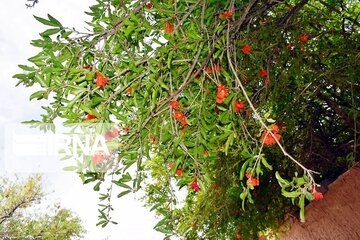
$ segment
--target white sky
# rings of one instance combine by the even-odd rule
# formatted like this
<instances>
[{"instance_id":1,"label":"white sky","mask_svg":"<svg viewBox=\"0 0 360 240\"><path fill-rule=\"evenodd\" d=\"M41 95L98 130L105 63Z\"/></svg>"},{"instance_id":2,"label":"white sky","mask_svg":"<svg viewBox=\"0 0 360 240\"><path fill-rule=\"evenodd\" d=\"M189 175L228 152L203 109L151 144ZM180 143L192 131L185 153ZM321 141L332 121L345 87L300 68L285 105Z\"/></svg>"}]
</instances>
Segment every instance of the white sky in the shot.
<instances>
[{"instance_id":1,"label":"white sky","mask_svg":"<svg viewBox=\"0 0 360 240\"><path fill-rule=\"evenodd\" d=\"M27 89L21 86L15 88L16 80L11 76L22 71L16 65L21 64L27 64L26 59L33 56L37 53L37 49L30 45L30 41L39 37L38 33L44 31L46 27L34 19L33 15L44 17L49 13L60 21L64 26L73 27L82 30L86 17L83 13L93 1L49 0L41 0L35 8L29 10L25 6L25 0L5 1L0 9L0 77L1 81L0 96L0 174L8 173L13 174L19 166L18 171L24 171L24 166L27 172L41 172L44 176L44 185L47 192L55 191L46 198L52 201L60 202L62 207L70 208L81 217L88 232L85 239L94 240L104 239L147 240L162 239L162 235L152 229L156 222L153 214L149 213L148 209L142 208L142 203L135 200L132 194L113 203L116 210L113 214L114 219L119 225L110 225L106 228L96 227L98 196L92 189L92 185L83 186L80 179L75 173L62 171L57 159L49 159L45 162L40 160L37 164L16 165L9 169L5 163L11 159L5 159L4 149L6 141L5 128L25 120L38 119L43 110L39 107L46 102L33 101L29 102L29 96L35 89ZM19 163L25 159L20 156L10 160Z\"/></svg>"}]
</instances>

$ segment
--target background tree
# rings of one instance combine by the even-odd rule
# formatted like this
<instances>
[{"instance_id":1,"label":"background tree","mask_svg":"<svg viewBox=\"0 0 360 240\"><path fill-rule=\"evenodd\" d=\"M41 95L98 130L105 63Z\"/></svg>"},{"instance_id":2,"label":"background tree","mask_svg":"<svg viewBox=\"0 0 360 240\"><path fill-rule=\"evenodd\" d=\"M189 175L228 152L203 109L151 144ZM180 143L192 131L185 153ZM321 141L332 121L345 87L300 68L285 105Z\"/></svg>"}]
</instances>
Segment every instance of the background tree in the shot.
<instances>
[{"instance_id":1,"label":"background tree","mask_svg":"<svg viewBox=\"0 0 360 240\"><path fill-rule=\"evenodd\" d=\"M109 214L115 185L121 188L117 197L142 189L146 192L145 200L162 218L154 228L168 236L175 235L188 239L253 239L275 229L287 213L294 211L293 204L300 207L300 219L304 222L304 206L309 201L322 198L315 183L338 175L359 159L359 61L359 25L360 6L358 1L309 0L295 1L256 0L142 1L98 0L87 13L91 18L88 32L81 32L64 26L52 16L36 19L50 28L40 34L41 38L31 42L42 50L29 60L32 66L19 65L25 72L14 76L25 86L40 85L43 89L32 94L30 99L50 99L50 103L40 121L29 121L51 123L58 116L67 124L83 122L90 123L113 123L114 129L107 129L104 133L117 149L111 157L117 160L117 168L113 168L108 158L101 156L85 156L84 161L68 168L76 170L85 183L96 182L94 189L98 191L107 177L111 183L100 196L100 225L105 226L112 221ZM178 189L186 195L185 201L178 200Z\"/></svg>"},{"instance_id":2,"label":"background tree","mask_svg":"<svg viewBox=\"0 0 360 240\"><path fill-rule=\"evenodd\" d=\"M65 239L80 238L85 231L81 224L81 220L72 212L57 205L48 207L46 214L40 214L36 205L41 203L44 195L41 189L41 179L39 175L34 175L29 177L23 182L19 182L11 181L7 178L0 178L0 235L1 239Z\"/></svg>"}]
</instances>

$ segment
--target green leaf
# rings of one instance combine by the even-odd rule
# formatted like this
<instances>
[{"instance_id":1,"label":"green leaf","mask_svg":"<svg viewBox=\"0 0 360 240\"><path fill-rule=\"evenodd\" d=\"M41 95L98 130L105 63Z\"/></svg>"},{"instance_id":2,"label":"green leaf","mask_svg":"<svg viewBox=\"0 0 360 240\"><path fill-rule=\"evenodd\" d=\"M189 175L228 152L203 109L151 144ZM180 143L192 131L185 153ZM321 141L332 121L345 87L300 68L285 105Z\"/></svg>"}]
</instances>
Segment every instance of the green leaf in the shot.
<instances>
[{"instance_id":1,"label":"green leaf","mask_svg":"<svg viewBox=\"0 0 360 240\"><path fill-rule=\"evenodd\" d=\"M100 180L93 188L94 191L99 191L100 190L100 186L102 182Z\"/></svg>"},{"instance_id":2,"label":"green leaf","mask_svg":"<svg viewBox=\"0 0 360 240\"><path fill-rule=\"evenodd\" d=\"M294 191L290 192L286 191L283 189L282 190L282 195L288 198L295 198L297 197L302 193L298 191Z\"/></svg>"},{"instance_id":3,"label":"green leaf","mask_svg":"<svg viewBox=\"0 0 360 240\"><path fill-rule=\"evenodd\" d=\"M47 15L49 20L50 20L51 23L55 24L55 26L62 27L62 25L59 21L49 14Z\"/></svg>"},{"instance_id":4,"label":"green leaf","mask_svg":"<svg viewBox=\"0 0 360 240\"><path fill-rule=\"evenodd\" d=\"M240 175L240 180L243 180L245 174L247 169L247 167L250 161L250 159L246 160L243 164L241 168Z\"/></svg>"},{"instance_id":5,"label":"green leaf","mask_svg":"<svg viewBox=\"0 0 360 240\"><path fill-rule=\"evenodd\" d=\"M279 173L277 172L279 171L276 171L275 176L278 181L280 186L282 187L286 187L290 185L290 182L289 182L281 177Z\"/></svg>"},{"instance_id":6,"label":"green leaf","mask_svg":"<svg viewBox=\"0 0 360 240\"><path fill-rule=\"evenodd\" d=\"M51 28L53 29L49 29L39 34L43 37L45 37L50 36L59 32L60 31L62 30L58 28Z\"/></svg>"},{"instance_id":7,"label":"green leaf","mask_svg":"<svg viewBox=\"0 0 360 240\"><path fill-rule=\"evenodd\" d=\"M36 68L32 67L25 65L18 65L18 67L26 71L35 71L35 69Z\"/></svg>"},{"instance_id":8,"label":"green leaf","mask_svg":"<svg viewBox=\"0 0 360 240\"><path fill-rule=\"evenodd\" d=\"M268 163L264 157L261 157L261 161L264 166L270 170L272 170L273 169L271 165L269 164Z\"/></svg>"},{"instance_id":9,"label":"green leaf","mask_svg":"<svg viewBox=\"0 0 360 240\"><path fill-rule=\"evenodd\" d=\"M48 20L40 17L38 17L34 15L34 18L41 23L45 24L43 25L58 27L58 24L54 22Z\"/></svg>"},{"instance_id":10,"label":"green leaf","mask_svg":"<svg viewBox=\"0 0 360 240\"><path fill-rule=\"evenodd\" d=\"M126 195L132 191L130 190L126 190L122 192L117 195L118 199L119 198L123 196Z\"/></svg>"},{"instance_id":11,"label":"green leaf","mask_svg":"<svg viewBox=\"0 0 360 240\"><path fill-rule=\"evenodd\" d=\"M78 167L76 166L66 166L68 167L64 167L63 170L66 171L74 171L78 169Z\"/></svg>"},{"instance_id":12,"label":"green leaf","mask_svg":"<svg viewBox=\"0 0 360 240\"><path fill-rule=\"evenodd\" d=\"M46 91L41 90L36 92L32 94L31 93L30 100L30 101L35 98L38 100L42 99L46 93Z\"/></svg>"},{"instance_id":13,"label":"green leaf","mask_svg":"<svg viewBox=\"0 0 360 240\"><path fill-rule=\"evenodd\" d=\"M305 199L304 195L301 195L299 202L300 208L300 220L301 222L305 222Z\"/></svg>"},{"instance_id":14,"label":"green leaf","mask_svg":"<svg viewBox=\"0 0 360 240\"><path fill-rule=\"evenodd\" d=\"M228 153L229 146L233 144L234 138L234 133L231 133L228 138L225 144L225 155L229 154Z\"/></svg>"}]
</instances>

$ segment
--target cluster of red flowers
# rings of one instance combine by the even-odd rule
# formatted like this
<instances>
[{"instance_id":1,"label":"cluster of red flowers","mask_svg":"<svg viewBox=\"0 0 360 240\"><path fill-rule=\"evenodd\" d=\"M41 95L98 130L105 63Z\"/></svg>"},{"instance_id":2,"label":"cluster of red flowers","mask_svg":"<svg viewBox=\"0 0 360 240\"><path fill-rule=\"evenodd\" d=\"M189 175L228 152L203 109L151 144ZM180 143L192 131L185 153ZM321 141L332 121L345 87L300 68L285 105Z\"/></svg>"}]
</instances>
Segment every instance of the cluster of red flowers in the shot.
<instances>
[{"instance_id":1,"label":"cluster of red flowers","mask_svg":"<svg viewBox=\"0 0 360 240\"><path fill-rule=\"evenodd\" d=\"M195 179L191 182L190 186L191 188L192 189L196 192L200 190L200 186L198 185L197 178L193 178Z\"/></svg>"},{"instance_id":2,"label":"cluster of red flowers","mask_svg":"<svg viewBox=\"0 0 360 240\"><path fill-rule=\"evenodd\" d=\"M120 131L114 128L110 129L112 130L106 132L104 136L106 141L109 141L113 139L114 138L118 137L120 135Z\"/></svg>"},{"instance_id":3,"label":"cluster of red flowers","mask_svg":"<svg viewBox=\"0 0 360 240\"><path fill-rule=\"evenodd\" d=\"M306 43L309 39L309 36L306 34L302 34L304 35L299 36L299 40L302 42Z\"/></svg>"},{"instance_id":4,"label":"cluster of red flowers","mask_svg":"<svg viewBox=\"0 0 360 240\"><path fill-rule=\"evenodd\" d=\"M171 100L170 103L171 108L177 110L179 106L179 105L178 101L174 100Z\"/></svg>"},{"instance_id":5,"label":"cluster of red flowers","mask_svg":"<svg viewBox=\"0 0 360 240\"><path fill-rule=\"evenodd\" d=\"M311 187L311 188L313 196L314 196L314 200L316 201L321 200L324 198L322 193L321 192L317 192L314 186Z\"/></svg>"},{"instance_id":6,"label":"cluster of red flowers","mask_svg":"<svg viewBox=\"0 0 360 240\"><path fill-rule=\"evenodd\" d=\"M173 33L174 29L174 27L171 23L167 22L166 23L164 28L164 32L168 34L169 34Z\"/></svg>"},{"instance_id":7,"label":"cluster of red flowers","mask_svg":"<svg viewBox=\"0 0 360 240\"><path fill-rule=\"evenodd\" d=\"M228 10L226 11L224 11L221 15L220 13L220 18L223 19L230 19L233 15L234 13L232 11Z\"/></svg>"},{"instance_id":8,"label":"cluster of red flowers","mask_svg":"<svg viewBox=\"0 0 360 240\"><path fill-rule=\"evenodd\" d=\"M182 175L183 169L181 168L177 168L176 173L175 174L179 177L183 176Z\"/></svg>"},{"instance_id":9,"label":"cluster of red flowers","mask_svg":"<svg viewBox=\"0 0 360 240\"><path fill-rule=\"evenodd\" d=\"M183 127L187 125L187 123L188 125L187 120L183 112L179 111L174 111L174 117L176 121L180 122L181 126L183 126Z\"/></svg>"},{"instance_id":10,"label":"cluster of red flowers","mask_svg":"<svg viewBox=\"0 0 360 240\"><path fill-rule=\"evenodd\" d=\"M271 132L273 133L274 137L271 135L269 131L265 130L262 136L261 140L263 144L267 146L272 145L276 143L276 139L278 142L281 138L281 135L278 133L280 128L279 127L277 124L273 124L270 128Z\"/></svg>"},{"instance_id":11,"label":"cluster of red flowers","mask_svg":"<svg viewBox=\"0 0 360 240\"><path fill-rule=\"evenodd\" d=\"M109 81L109 79L103 75L97 70L95 73L96 75L96 85L99 87L103 87L107 85Z\"/></svg>"},{"instance_id":12,"label":"cluster of red flowers","mask_svg":"<svg viewBox=\"0 0 360 240\"><path fill-rule=\"evenodd\" d=\"M266 70L265 69L261 69L259 72L260 76L264 78L268 76L268 74Z\"/></svg>"},{"instance_id":13,"label":"cluster of red flowers","mask_svg":"<svg viewBox=\"0 0 360 240\"><path fill-rule=\"evenodd\" d=\"M97 151L92 157L93 164L96 165L103 163L105 159L110 157L109 155L105 155L104 151Z\"/></svg>"},{"instance_id":14,"label":"cluster of red flowers","mask_svg":"<svg viewBox=\"0 0 360 240\"><path fill-rule=\"evenodd\" d=\"M151 9L153 6L151 2L147 2L146 5L147 9Z\"/></svg>"},{"instance_id":15,"label":"cluster of red flowers","mask_svg":"<svg viewBox=\"0 0 360 240\"><path fill-rule=\"evenodd\" d=\"M247 183L248 186L254 186L252 187L259 186L259 179L252 176L251 173L247 172L245 175L248 179L246 183Z\"/></svg>"},{"instance_id":16,"label":"cluster of red flowers","mask_svg":"<svg viewBox=\"0 0 360 240\"><path fill-rule=\"evenodd\" d=\"M246 46L245 44L242 48L242 52L245 54L249 54L251 50L251 47L250 46L246 44Z\"/></svg>"},{"instance_id":17,"label":"cluster of red flowers","mask_svg":"<svg viewBox=\"0 0 360 240\"><path fill-rule=\"evenodd\" d=\"M244 102L237 100L234 102L234 109L237 114L239 111L244 109L245 107L245 106Z\"/></svg>"},{"instance_id":18,"label":"cluster of red flowers","mask_svg":"<svg viewBox=\"0 0 360 240\"><path fill-rule=\"evenodd\" d=\"M217 92L216 103L222 104L224 99L228 96L229 92L228 87L227 89L224 85L220 84L217 87Z\"/></svg>"},{"instance_id":19,"label":"cluster of red flowers","mask_svg":"<svg viewBox=\"0 0 360 240\"><path fill-rule=\"evenodd\" d=\"M268 71L267 73L266 69L262 69L259 71L259 75L263 78L264 82L264 85L266 85L270 83L270 79L268 77Z\"/></svg>"},{"instance_id":20,"label":"cluster of red flowers","mask_svg":"<svg viewBox=\"0 0 360 240\"><path fill-rule=\"evenodd\" d=\"M215 71L219 71L218 72L222 71L222 69L220 65L216 64L215 65L214 63L213 68L207 67L205 69L206 72L210 74L214 74Z\"/></svg>"}]
</instances>

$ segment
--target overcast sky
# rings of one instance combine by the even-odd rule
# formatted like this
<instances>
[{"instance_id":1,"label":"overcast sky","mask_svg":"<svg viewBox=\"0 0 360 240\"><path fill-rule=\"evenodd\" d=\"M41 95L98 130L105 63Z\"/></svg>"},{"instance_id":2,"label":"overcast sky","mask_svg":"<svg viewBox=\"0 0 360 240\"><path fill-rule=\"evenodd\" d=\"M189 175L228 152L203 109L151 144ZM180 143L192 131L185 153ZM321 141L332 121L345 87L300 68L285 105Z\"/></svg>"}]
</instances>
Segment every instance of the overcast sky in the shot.
<instances>
[{"instance_id":1,"label":"overcast sky","mask_svg":"<svg viewBox=\"0 0 360 240\"><path fill-rule=\"evenodd\" d=\"M37 49L30 45L30 40L38 38L38 33L45 31L45 26L34 20L33 15L44 17L49 13L60 21L64 26L73 27L81 30L84 26L84 22L87 18L84 12L93 1L49 0L40 0L38 5L32 9L26 9L25 0L5 1L0 9L0 77L1 81L0 100L0 174L6 173L10 176L18 171L27 174L33 172L41 172L44 176L44 186L47 192L55 191L47 197L48 200L60 202L63 207L70 208L81 217L88 232L85 239L94 240L104 239L145 240L153 240L162 239L161 235L152 229L156 222L153 214L148 213L148 209L143 208L141 203L135 200L131 194L125 198L119 199L114 203L116 210L113 214L114 220L118 221L119 225L111 225L105 229L95 226L97 219L97 213L98 195L92 190L92 186L83 186L80 179L75 173L62 171L62 166L55 157L33 163L22 156L8 156L5 152L9 139L5 133L14 128L19 128L15 124L26 120L37 119L42 112L40 106L46 102L29 101L29 96L35 89L27 89L21 86L15 88L16 80L11 76L22 71L16 65L21 64L27 64L26 59L37 54Z\"/></svg>"}]
</instances>

